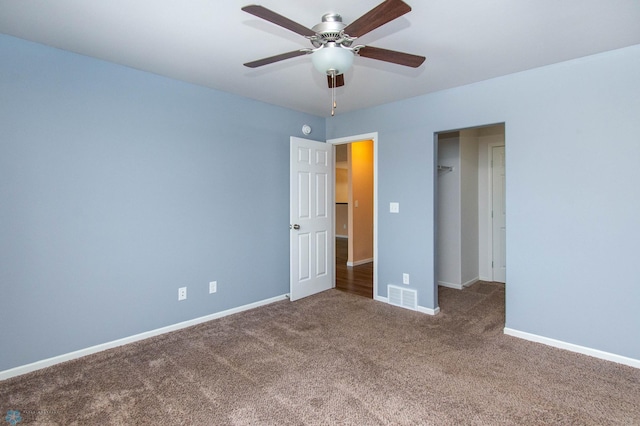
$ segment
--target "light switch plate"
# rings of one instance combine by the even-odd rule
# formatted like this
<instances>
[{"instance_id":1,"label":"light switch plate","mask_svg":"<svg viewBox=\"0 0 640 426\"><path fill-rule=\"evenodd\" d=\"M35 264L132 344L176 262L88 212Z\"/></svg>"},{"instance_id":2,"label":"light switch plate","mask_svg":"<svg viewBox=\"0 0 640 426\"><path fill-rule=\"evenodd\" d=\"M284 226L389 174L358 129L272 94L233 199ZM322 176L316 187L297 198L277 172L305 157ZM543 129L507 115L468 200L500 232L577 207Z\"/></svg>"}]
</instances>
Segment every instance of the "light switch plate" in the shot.
<instances>
[{"instance_id":1,"label":"light switch plate","mask_svg":"<svg viewBox=\"0 0 640 426\"><path fill-rule=\"evenodd\" d=\"M393 213L399 213L399 203L397 202L390 202L390 212Z\"/></svg>"}]
</instances>

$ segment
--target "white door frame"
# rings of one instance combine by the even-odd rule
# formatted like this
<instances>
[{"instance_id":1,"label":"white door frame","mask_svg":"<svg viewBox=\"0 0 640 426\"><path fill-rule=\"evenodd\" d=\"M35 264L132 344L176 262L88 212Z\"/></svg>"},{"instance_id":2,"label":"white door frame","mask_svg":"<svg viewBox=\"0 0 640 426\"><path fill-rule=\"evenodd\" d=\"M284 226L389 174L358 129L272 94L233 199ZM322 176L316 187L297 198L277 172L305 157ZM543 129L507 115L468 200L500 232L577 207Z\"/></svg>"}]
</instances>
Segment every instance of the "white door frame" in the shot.
<instances>
[{"instance_id":1,"label":"white door frame","mask_svg":"<svg viewBox=\"0 0 640 426\"><path fill-rule=\"evenodd\" d=\"M488 143L489 175L490 175L489 182L489 203L488 205L490 212L493 212L494 202L493 193L495 182L494 183L493 172L494 167L493 160L493 150L498 147L502 147L506 149L506 143ZM489 230L491 249L489 253L491 253L491 270L492 281L495 281L496 275L494 265L496 261L494 250L496 241L495 240L493 214L489 214ZM506 165L505 167L505 178L506 176ZM501 248L505 250L506 246ZM507 194L503 194L504 197Z\"/></svg>"},{"instance_id":2,"label":"white door frame","mask_svg":"<svg viewBox=\"0 0 640 426\"><path fill-rule=\"evenodd\" d=\"M327 143L334 145L347 144L367 140L372 140L374 153L373 166L374 171L373 182L374 191L373 198L373 260L373 299L386 302L386 298L381 298L378 294L378 213L378 136L377 132L363 134L327 140ZM334 215L332 227L333 237L335 240L335 215ZM333 281L335 286L335 267ZM334 171L335 169L335 154L334 156ZM334 195L335 193L335 178L334 180Z\"/></svg>"}]
</instances>

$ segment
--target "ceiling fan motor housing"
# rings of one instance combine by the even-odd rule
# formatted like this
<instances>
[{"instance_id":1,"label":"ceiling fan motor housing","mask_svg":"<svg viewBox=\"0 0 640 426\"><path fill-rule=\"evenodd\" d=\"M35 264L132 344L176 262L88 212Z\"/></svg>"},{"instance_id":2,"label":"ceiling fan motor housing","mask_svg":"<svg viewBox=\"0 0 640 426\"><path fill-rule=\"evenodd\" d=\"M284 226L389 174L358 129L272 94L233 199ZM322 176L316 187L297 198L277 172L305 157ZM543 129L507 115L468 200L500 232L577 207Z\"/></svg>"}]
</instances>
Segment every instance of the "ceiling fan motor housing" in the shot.
<instances>
[{"instance_id":1,"label":"ceiling fan motor housing","mask_svg":"<svg viewBox=\"0 0 640 426\"><path fill-rule=\"evenodd\" d=\"M312 27L312 31L316 32L316 36L310 37L311 42L316 48L331 42L336 42L347 47L352 43L351 39L347 37L345 38L343 31L346 26L342 21L341 15L334 13L328 13L322 16L322 22Z\"/></svg>"}]
</instances>

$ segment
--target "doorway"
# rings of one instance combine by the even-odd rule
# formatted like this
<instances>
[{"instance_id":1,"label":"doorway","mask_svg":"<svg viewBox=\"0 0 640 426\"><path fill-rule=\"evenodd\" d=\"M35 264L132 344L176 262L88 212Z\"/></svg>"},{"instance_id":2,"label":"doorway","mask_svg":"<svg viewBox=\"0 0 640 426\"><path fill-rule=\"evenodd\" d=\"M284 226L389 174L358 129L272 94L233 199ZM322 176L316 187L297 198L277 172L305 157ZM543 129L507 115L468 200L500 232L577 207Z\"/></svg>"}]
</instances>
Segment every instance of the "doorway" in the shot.
<instances>
[{"instance_id":1,"label":"doorway","mask_svg":"<svg viewBox=\"0 0 640 426\"><path fill-rule=\"evenodd\" d=\"M376 169L377 133L327 141L334 144L335 172L335 193L336 198L335 223L335 285L337 289L373 299L377 293L376 270L377 246L376 190L377 186Z\"/></svg>"},{"instance_id":2,"label":"doorway","mask_svg":"<svg viewBox=\"0 0 640 426\"><path fill-rule=\"evenodd\" d=\"M373 142L368 140L335 145L335 186L336 206L335 219L336 289L373 299Z\"/></svg>"},{"instance_id":3,"label":"doorway","mask_svg":"<svg viewBox=\"0 0 640 426\"><path fill-rule=\"evenodd\" d=\"M504 207L505 173L504 151L505 143L505 127L504 123L493 125L436 133L437 171L436 204L436 281L439 286L461 290L478 282L506 283L506 259L505 255L506 211Z\"/></svg>"}]
</instances>

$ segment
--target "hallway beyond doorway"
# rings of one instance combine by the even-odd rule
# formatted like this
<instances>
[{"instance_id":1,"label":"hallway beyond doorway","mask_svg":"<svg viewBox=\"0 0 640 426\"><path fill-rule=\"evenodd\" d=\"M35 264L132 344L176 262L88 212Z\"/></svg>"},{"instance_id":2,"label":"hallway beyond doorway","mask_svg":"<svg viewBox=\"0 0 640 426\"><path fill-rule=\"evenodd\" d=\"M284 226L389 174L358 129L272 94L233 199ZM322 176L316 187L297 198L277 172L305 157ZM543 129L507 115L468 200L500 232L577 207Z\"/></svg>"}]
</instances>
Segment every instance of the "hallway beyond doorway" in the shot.
<instances>
[{"instance_id":1,"label":"hallway beyond doorway","mask_svg":"<svg viewBox=\"0 0 640 426\"><path fill-rule=\"evenodd\" d=\"M335 250L336 258L336 289L373 299L373 262L366 263L361 265L350 267L347 266L348 251L348 239L344 238L336 238Z\"/></svg>"}]
</instances>

